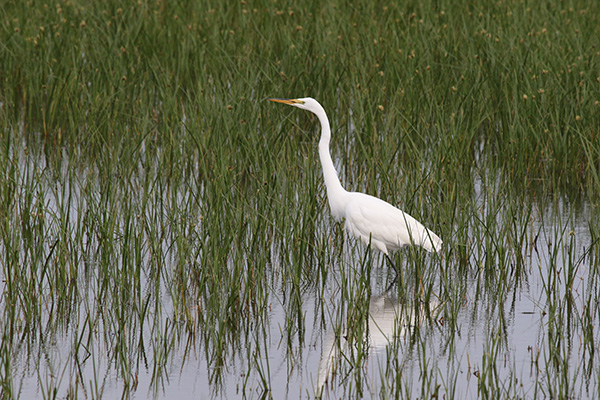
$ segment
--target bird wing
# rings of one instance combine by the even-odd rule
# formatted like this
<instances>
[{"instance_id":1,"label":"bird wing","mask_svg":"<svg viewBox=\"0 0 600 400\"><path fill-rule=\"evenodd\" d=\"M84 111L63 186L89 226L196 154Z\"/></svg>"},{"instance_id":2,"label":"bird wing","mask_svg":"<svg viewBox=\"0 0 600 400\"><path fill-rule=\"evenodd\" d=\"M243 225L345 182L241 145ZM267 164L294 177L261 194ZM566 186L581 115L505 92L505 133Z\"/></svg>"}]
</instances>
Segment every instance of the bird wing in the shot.
<instances>
[{"instance_id":1,"label":"bird wing","mask_svg":"<svg viewBox=\"0 0 600 400\"><path fill-rule=\"evenodd\" d=\"M430 251L437 251L441 246L441 240L432 232L411 216L388 203L375 197L361 193L352 193L352 197L346 207L346 227L353 234L368 244L370 240L372 246L387 254L387 250L394 250L404 246L413 244L421 246Z\"/></svg>"}]
</instances>

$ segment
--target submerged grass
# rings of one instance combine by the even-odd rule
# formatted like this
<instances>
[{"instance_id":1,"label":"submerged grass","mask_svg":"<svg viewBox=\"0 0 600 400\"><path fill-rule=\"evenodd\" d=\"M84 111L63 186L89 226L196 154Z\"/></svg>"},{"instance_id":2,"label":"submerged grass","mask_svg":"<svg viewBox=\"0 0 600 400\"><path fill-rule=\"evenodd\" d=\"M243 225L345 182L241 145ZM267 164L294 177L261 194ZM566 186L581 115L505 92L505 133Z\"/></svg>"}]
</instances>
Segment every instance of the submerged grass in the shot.
<instances>
[{"instance_id":1,"label":"submerged grass","mask_svg":"<svg viewBox=\"0 0 600 400\"><path fill-rule=\"evenodd\" d=\"M415 397L478 395L482 397L594 397L599 391L598 372L598 216L600 148L600 12L589 1L497 2L428 1L384 4L367 1L346 5L333 1L190 2L31 2L7 1L0 10L0 331L0 391L3 397L81 397L165 395L187 368L208 369L206 386L196 390L218 396L279 397L274 376L284 370L288 381L299 380L298 396L323 393L306 362L319 340L332 345L332 369L326 388L345 397ZM392 277L380 256L354 244L329 217L316 149L316 121L312 116L266 104L262 99L273 97L315 96L328 110L333 127L332 152L343 183L348 189L365 191L398 205L441 235L447 246L438 258L413 249L397 253L402 276L385 301L378 298ZM419 323L399 316L388 350L378 353L372 321L378 309L406 316L418 314L423 302L429 316ZM522 348L515 344L515 323L524 315L535 315L538 341ZM528 354L529 366L522 365L521 349ZM371 379L371 367L379 362L377 378Z\"/></svg>"}]
</instances>

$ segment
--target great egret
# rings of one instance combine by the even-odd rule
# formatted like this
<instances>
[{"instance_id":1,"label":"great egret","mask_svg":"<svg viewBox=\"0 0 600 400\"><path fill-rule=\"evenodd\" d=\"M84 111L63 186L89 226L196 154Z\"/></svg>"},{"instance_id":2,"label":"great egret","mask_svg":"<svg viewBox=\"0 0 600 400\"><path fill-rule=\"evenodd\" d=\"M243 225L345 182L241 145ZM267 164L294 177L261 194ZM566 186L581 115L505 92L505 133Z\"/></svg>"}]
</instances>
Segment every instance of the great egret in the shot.
<instances>
[{"instance_id":1,"label":"great egret","mask_svg":"<svg viewBox=\"0 0 600 400\"><path fill-rule=\"evenodd\" d=\"M348 192L342 187L330 155L329 147L331 134L329 121L324 109L315 99L309 97L294 99L283 99L273 98L268 100L289 105L312 112L318 117L322 130L319 145L319 152L327 194L332 216L340 222L345 217L345 227L348 232L366 244L382 252L398 274L397 268L389 256L389 252L408 245L418 245L430 252L436 252L440 250L443 242L436 234L426 228L413 217L379 198L359 192ZM396 281L397 275L392 284Z\"/></svg>"}]
</instances>

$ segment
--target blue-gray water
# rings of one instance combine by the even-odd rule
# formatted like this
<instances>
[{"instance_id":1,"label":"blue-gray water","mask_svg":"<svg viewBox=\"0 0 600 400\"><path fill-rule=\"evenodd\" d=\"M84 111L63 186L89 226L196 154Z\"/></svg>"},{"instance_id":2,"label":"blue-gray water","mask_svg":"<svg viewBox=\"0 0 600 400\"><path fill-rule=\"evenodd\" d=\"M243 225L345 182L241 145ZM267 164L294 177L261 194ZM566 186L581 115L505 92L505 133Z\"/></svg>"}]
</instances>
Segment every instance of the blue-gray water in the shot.
<instances>
[{"instance_id":1,"label":"blue-gray water","mask_svg":"<svg viewBox=\"0 0 600 400\"><path fill-rule=\"evenodd\" d=\"M550 201L544 210L525 202L522 209L530 210L525 217L514 222L523 234L519 252L495 253L495 240L515 240L481 229L466 244L445 237L445 246L464 247L466 259L461 262L445 262L452 252L448 247L438 256L403 248L395 257L405 272L420 262L429 275L425 281L434 283L429 298L423 299L420 279L408 279L388 292L385 287L393 276L383 257L375 253L365 259L365 248L351 240L345 242L342 258L334 258L325 282L292 288L282 279L276 245L272 251L272 277L267 279L268 307L263 317L240 323L249 332L240 339L224 345L221 362L215 362L214 342L203 340L205 331L216 327L198 324L196 334L181 334L179 314L189 312L188 321L201 316L202 306L173 304L181 299L171 291L177 255L171 246L163 246L164 268L158 275L152 275L152 260L148 256L139 276L142 293L157 291L159 301L149 304L144 322L138 324L127 355L115 356L117 350L114 321L98 318L90 322L90 316L104 315L98 300L100 279L92 263L78 266L86 271L78 275L79 294L70 319L63 329L46 336L42 322L37 339L26 343L15 341L11 350L13 392L24 398L59 397L91 397L178 398L262 398L266 389L273 398L310 398L320 394L325 398L378 397L430 397L434 395L466 399L486 395L505 397L548 398L564 392L575 398L596 398L600 395L597 351L600 313L598 306L598 262L595 249L592 204L562 200ZM59 213L62 198L56 187L45 187L46 211ZM481 222L490 208L481 183L475 183ZM78 221L80 207L86 208L74 187L70 219ZM501 217L502 207L497 216L497 229L509 222ZM324 213L322 229L333 229ZM435 271L451 267L457 271L438 275ZM127 360L128 365L115 365L115 359ZM7 277L2 276L1 290L5 292ZM42 307L44 314L53 310Z\"/></svg>"}]
</instances>

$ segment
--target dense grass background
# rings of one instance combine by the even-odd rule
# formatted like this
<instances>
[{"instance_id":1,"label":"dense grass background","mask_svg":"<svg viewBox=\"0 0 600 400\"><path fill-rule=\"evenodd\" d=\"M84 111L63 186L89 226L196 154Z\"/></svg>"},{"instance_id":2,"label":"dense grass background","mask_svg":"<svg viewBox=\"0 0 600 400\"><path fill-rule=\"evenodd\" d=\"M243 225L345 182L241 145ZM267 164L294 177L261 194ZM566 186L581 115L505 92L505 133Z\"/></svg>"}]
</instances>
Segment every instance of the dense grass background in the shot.
<instances>
[{"instance_id":1,"label":"dense grass background","mask_svg":"<svg viewBox=\"0 0 600 400\"><path fill-rule=\"evenodd\" d=\"M342 228L329 219L316 148L316 119L307 114L263 101L269 97L315 97L326 107L333 127L332 151L344 186L379 196L405 209L439 234L448 246L438 260L408 251L396 257L406 270L398 296L437 297L448 304L444 316L455 324L460 302L476 281L473 300L486 299L488 315L503 322L501 308L536 276L542 276L545 312L556 312L556 330L581 329L593 350L597 340L598 201L600 192L600 10L593 1L472 1L356 2L350 6L337 1L137 2L7 1L0 9L0 203L1 315L0 375L4 397L17 397L27 389L25 377L38 370L38 395L102 396L110 370L126 397L136 392L140 373L148 372L156 394L172 372L172 354L182 348L199 352L214 372L210 382L217 387L227 361L247 351L248 366L268 393L270 374L262 365L274 298L284 304L284 340L292 350L307 329L303 313L307 297L323 300L329 284L342 289L340 319L365 321L371 291L368 270L371 254L347 244ZM582 308L558 302L556 295L571 292L582 259L589 267L589 290L575 296ZM539 236L557 245L553 254L535 257ZM568 241L571 226L584 226L584 248ZM357 265L361 279L339 269L339 263ZM573 386L560 383L551 395L572 395ZM491 377L479 394L496 395ZM562 318L573 313L580 324L562 324ZM385 269L373 281L385 288ZM434 378L420 393L437 391ZM355 393L365 395L357 377ZM316 308L322 322L327 310Z\"/></svg>"},{"instance_id":2,"label":"dense grass background","mask_svg":"<svg viewBox=\"0 0 600 400\"><path fill-rule=\"evenodd\" d=\"M167 2L122 3L115 0L98 4L29 2L10 2L2 9L2 115L4 136L14 131L32 136L41 135L48 146L65 146L85 154L137 148L142 141L173 149L171 162L189 157L191 151L219 150L218 143L209 142L219 133L231 148L241 139L267 138L273 119L282 112L261 102L266 96L312 96L324 102L343 138L351 109L359 139L368 144L371 137L402 143L398 154L415 164L425 159L448 165L447 171L472 161L480 142L514 180L547 178L579 187L596 186L598 156L592 145L597 142L599 77L598 11L588 2L549 2L534 6L515 1L486 4L441 1L344 6L331 2L303 3L301 8L282 1L254 3ZM179 124L186 114L192 133ZM239 154L229 151L222 156L239 159ZM357 158L371 158L356 147ZM192 141L193 134L207 141ZM375 151L370 144L363 151Z\"/></svg>"}]
</instances>

